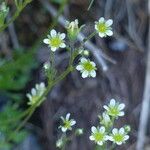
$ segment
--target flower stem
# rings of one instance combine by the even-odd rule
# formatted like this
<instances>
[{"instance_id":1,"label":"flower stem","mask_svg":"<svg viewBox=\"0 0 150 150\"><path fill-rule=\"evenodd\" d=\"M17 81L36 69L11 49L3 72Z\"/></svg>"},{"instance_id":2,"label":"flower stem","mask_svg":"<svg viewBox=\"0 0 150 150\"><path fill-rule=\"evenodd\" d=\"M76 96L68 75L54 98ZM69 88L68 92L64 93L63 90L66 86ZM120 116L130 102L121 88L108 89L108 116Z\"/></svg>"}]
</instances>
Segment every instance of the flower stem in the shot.
<instances>
[{"instance_id":1,"label":"flower stem","mask_svg":"<svg viewBox=\"0 0 150 150\"><path fill-rule=\"evenodd\" d=\"M82 43L84 44L86 42L92 38L97 34L96 30L95 32L91 33L88 37L84 39Z\"/></svg>"}]
</instances>

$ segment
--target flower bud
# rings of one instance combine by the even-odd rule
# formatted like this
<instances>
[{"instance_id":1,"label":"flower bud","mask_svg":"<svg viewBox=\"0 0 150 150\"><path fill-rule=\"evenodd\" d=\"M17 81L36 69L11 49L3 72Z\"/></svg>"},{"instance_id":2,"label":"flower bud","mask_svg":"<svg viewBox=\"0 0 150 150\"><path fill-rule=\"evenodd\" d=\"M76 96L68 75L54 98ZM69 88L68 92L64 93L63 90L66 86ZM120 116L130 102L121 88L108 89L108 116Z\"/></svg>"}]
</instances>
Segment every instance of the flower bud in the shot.
<instances>
[{"instance_id":1,"label":"flower bud","mask_svg":"<svg viewBox=\"0 0 150 150\"><path fill-rule=\"evenodd\" d=\"M127 124L124 128L127 134L128 133L131 131L131 127L128 125Z\"/></svg>"},{"instance_id":2,"label":"flower bud","mask_svg":"<svg viewBox=\"0 0 150 150\"><path fill-rule=\"evenodd\" d=\"M43 67L45 70L46 71L50 69L50 63L49 62L45 62L43 66Z\"/></svg>"},{"instance_id":3,"label":"flower bud","mask_svg":"<svg viewBox=\"0 0 150 150\"><path fill-rule=\"evenodd\" d=\"M62 138L58 139L56 143L56 147L61 148L63 147L64 143Z\"/></svg>"},{"instance_id":4,"label":"flower bud","mask_svg":"<svg viewBox=\"0 0 150 150\"><path fill-rule=\"evenodd\" d=\"M5 21L7 14L8 16L9 9L4 1L0 6L0 26L3 26L4 25L4 21Z\"/></svg>"},{"instance_id":5,"label":"flower bud","mask_svg":"<svg viewBox=\"0 0 150 150\"><path fill-rule=\"evenodd\" d=\"M83 133L83 129L79 128L77 129L76 130L76 135L82 135Z\"/></svg>"},{"instance_id":6,"label":"flower bud","mask_svg":"<svg viewBox=\"0 0 150 150\"><path fill-rule=\"evenodd\" d=\"M72 41L73 41L77 38L78 34L80 31L80 29L78 25L78 19L73 20L75 21L69 22L67 20L66 24L68 24L66 26L68 34L68 38Z\"/></svg>"}]
</instances>

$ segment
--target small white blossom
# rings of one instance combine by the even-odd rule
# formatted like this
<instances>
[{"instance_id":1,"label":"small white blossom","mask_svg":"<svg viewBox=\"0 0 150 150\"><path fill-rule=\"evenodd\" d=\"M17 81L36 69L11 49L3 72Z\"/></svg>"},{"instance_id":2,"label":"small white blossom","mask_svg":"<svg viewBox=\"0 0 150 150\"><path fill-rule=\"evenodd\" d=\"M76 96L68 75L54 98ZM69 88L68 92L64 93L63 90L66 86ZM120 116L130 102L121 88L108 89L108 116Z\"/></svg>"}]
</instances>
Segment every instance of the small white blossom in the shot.
<instances>
[{"instance_id":1,"label":"small white blossom","mask_svg":"<svg viewBox=\"0 0 150 150\"><path fill-rule=\"evenodd\" d=\"M79 63L76 68L76 69L82 73L82 78L90 77L94 77L92 78L96 77L96 65L93 61L89 61L91 60L85 58L81 58L80 62Z\"/></svg>"},{"instance_id":2,"label":"small white blossom","mask_svg":"<svg viewBox=\"0 0 150 150\"><path fill-rule=\"evenodd\" d=\"M28 93L26 96L27 96L29 100L28 105L34 105L36 102L37 104L37 102L41 96L42 96L46 89L45 85L43 82L39 84L36 84L35 88L32 88L31 90L31 94Z\"/></svg>"},{"instance_id":3,"label":"small white blossom","mask_svg":"<svg viewBox=\"0 0 150 150\"><path fill-rule=\"evenodd\" d=\"M105 105L103 106L106 110L108 114L109 115L114 117L123 116L124 116L124 112L122 111L125 107L125 104L121 103L122 104L117 103L114 99L111 99L109 105L107 106Z\"/></svg>"},{"instance_id":4,"label":"small white blossom","mask_svg":"<svg viewBox=\"0 0 150 150\"><path fill-rule=\"evenodd\" d=\"M95 29L97 30L100 37L112 36L113 34L111 26L113 24L113 20L111 19L105 20L102 16L97 23L96 21L95 24Z\"/></svg>"},{"instance_id":5,"label":"small white blossom","mask_svg":"<svg viewBox=\"0 0 150 150\"><path fill-rule=\"evenodd\" d=\"M44 43L49 45L49 46L54 53L58 48L65 48L66 46L65 42L64 41L65 35L66 37L65 33L58 33L60 32L57 33L54 29L50 31L50 35L48 35L46 39L43 40Z\"/></svg>"},{"instance_id":6,"label":"small white blossom","mask_svg":"<svg viewBox=\"0 0 150 150\"><path fill-rule=\"evenodd\" d=\"M112 130L112 134L109 136L109 140L112 141L112 142L118 144L116 145L120 145L124 143L125 143L125 141L129 139L129 135L126 134L128 133L126 133L124 128L120 128L120 129L115 128Z\"/></svg>"},{"instance_id":7,"label":"small white blossom","mask_svg":"<svg viewBox=\"0 0 150 150\"><path fill-rule=\"evenodd\" d=\"M92 132L90 137L89 138L90 140L95 142L95 143L99 145L103 145L105 142L106 141L108 140L108 136L106 134L105 127L101 126L103 127L97 127L97 129L94 125L91 129Z\"/></svg>"},{"instance_id":8,"label":"small white blossom","mask_svg":"<svg viewBox=\"0 0 150 150\"><path fill-rule=\"evenodd\" d=\"M61 128L62 132L66 132L68 130L72 130L72 125L73 127L76 123L77 122L73 119L70 119L70 113L68 113L65 118L63 117L61 117L61 118L63 122L63 124L58 128Z\"/></svg>"}]
</instances>

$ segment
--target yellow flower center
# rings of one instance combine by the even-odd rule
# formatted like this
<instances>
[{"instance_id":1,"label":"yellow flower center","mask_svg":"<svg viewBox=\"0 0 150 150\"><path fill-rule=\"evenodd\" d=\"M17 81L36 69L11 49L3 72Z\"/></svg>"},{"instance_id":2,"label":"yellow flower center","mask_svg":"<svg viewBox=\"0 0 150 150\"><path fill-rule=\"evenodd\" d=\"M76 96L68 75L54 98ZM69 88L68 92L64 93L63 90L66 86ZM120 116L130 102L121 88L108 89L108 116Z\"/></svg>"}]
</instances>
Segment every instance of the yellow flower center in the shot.
<instances>
[{"instance_id":1,"label":"yellow flower center","mask_svg":"<svg viewBox=\"0 0 150 150\"><path fill-rule=\"evenodd\" d=\"M71 127L71 124L69 120L64 122L64 127L68 129L69 128Z\"/></svg>"},{"instance_id":2,"label":"yellow flower center","mask_svg":"<svg viewBox=\"0 0 150 150\"><path fill-rule=\"evenodd\" d=\"M95 70L95 67L88 61L84 63L83 66L85 70L90 71Z\"/></svg>"},{"instance_id":3,"label":"yellow flower center","mask_svg":"<svg viewBox=\"0 0 150 150\"><path fill-rule=\"evenodd\" d=\"M54 47L59 47L62 42L62 40L58 37L57 36L51 39L50 38L50 42L49 40L51 46Z\"/></svg>"},{"instance_id":4,"label":"yellow flower center","mask_svg":"<svg viewBox=\"0 0 150 150\"><path fill-rule=\"evenodd\" d=\"M117 116L119 113L118 107L110 107L109 111L109 115L110 114L114 116Z\"/></svg>"},{"instance_id":5,"label":"yellow flower center","mask_svg":"<svg viewBox=\"0 0 150 150\"><path fill-rule=\"evenodd\" d=\"M119 134L115 134L113 137L116 142L122 142L124 138L124 135Z\"/></svg>"},{"instance_id":6,"label":"yellow flower center","mask_svg":"<svg viewBox=\"0 0 150 150\"><path fill-rule=\"evenodd\" d=\"M99 32L104 33L106 32L107 28L108 27L104 24L106 23L98 23L97 26Z\"/></svg>"},{"instance_id":7,"label":"yellow flower center","mask_svg":"<svg viewBox=\"0 0 150 150\"><path fill-rule=\"evenodd\" d=\"M105 135L99 132L96 132L94 135L95 141L99 142L97 141L103 141L104 136Z\"/></svg>"}]
</instances>

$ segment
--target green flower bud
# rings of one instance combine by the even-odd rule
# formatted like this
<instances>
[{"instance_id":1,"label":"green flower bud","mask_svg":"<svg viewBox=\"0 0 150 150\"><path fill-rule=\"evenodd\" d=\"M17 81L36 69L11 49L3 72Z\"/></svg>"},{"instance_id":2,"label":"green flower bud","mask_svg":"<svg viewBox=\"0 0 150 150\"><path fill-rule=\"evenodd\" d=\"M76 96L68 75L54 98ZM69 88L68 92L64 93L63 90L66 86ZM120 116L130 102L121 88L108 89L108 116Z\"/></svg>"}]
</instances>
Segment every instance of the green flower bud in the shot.
<instances>
[{"instance_id":1,"label":"green flower bud","mask_svg":"<svg viewBox=\"0 0 150 150\"><path fill-rule=\"evenodd\" d=\"M75 21L69 22L67 20L66 24L68 24L66 26L68 34L68 38L72 41L74 41L77 37L80 31L80 29L78 25L78 19L73 20Z\"/></svg>"},{"instance_id":2,"label":"green flower bud","mask_svg":"<svg viewBox=\"0 0 150 150\"><path fill-rule=\"evenodd\" d=\"M62 148L64 144L63 138L61 138L57 140L56 145L57 148Z\"/></svg>"},{"instance_id":3,"label":"green flower bud","mask_svg":"<svg viewBox=\"0 0 150 150\"><path fill-rule=\"evenodd\" d=\"M131 127L128 125L127 124L124 128L126 133L129 133L131 131Z\"/></svg>"},{"instance_id":4,"label":"green flower bud","mask_svg":"<svg viewBox=\"0 0 150 150\"><path fill-rule=\"evenodd\" d=\"M0 27L4 25L4 23L9 11L9 6L8 8L5 2L3 2L0 6Z\"/></svg>"},{"instance_id":5,"label":"green flower bud","mask_svg":"<svg viewBox=\"0 0 150 150\"><path fill-rule=\"evenodd\" d=\"M78 136L83 134L83 129L79 128L75 130L77 131L76 132L75 131L76 135L78 135Z\"/></svg>"}]
</instances>

